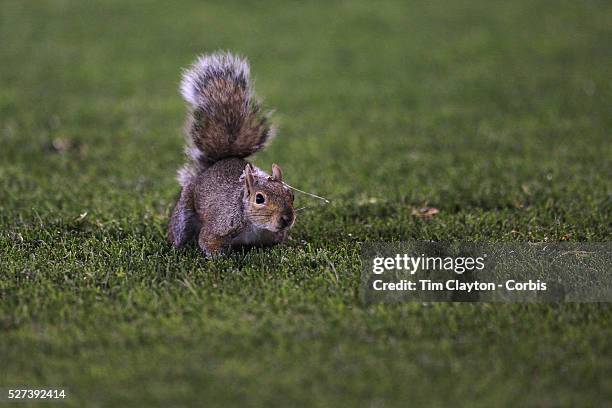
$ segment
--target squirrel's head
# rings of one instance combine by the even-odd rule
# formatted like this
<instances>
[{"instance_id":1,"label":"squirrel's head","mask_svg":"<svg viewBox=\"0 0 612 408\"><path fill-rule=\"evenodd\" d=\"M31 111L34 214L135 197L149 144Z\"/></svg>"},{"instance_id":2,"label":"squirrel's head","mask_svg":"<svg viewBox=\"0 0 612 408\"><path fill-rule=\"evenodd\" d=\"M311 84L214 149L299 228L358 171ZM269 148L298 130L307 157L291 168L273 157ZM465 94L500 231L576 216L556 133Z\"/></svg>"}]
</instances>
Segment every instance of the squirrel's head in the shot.
<instances>
[{"instance_id":1,"label":"squirrel's head","mask_svg":"<svg viewBox=\"0 0 612 408\"><path fill-rule=\"evenodd\" d=\"M260 228L275 232L287 230L293 226L295 219L295 212L293 206L294 196L292 192L282 181L282 173L281 168L277 165L273 163L271 176L259 170L254 168L251 164L247 164L244 171L244 180L247 194L245 198L246 202L246 211L247 217L252 224Z\"/></svg>"}]
</instances>

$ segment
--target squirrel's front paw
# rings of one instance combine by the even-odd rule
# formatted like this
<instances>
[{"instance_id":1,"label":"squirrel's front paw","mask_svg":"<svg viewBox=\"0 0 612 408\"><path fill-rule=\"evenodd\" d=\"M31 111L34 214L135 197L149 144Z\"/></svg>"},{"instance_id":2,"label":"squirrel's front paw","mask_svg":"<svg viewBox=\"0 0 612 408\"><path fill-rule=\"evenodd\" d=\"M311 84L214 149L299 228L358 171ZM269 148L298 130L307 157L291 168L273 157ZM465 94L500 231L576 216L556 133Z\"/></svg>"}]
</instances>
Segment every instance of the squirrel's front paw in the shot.
<instances>
[{"instance_id":1,"label":"squirrel's front paw","mask_svg":"<svg viewBox=\"0 0 612 408\"><path fill-rule=\"evenodd\" d=\"M281 244L285 242L288 236L288 231L286 230L281 230L283 231L279 231L274 234L274 244Z\"/></svg>"}]
</instances>

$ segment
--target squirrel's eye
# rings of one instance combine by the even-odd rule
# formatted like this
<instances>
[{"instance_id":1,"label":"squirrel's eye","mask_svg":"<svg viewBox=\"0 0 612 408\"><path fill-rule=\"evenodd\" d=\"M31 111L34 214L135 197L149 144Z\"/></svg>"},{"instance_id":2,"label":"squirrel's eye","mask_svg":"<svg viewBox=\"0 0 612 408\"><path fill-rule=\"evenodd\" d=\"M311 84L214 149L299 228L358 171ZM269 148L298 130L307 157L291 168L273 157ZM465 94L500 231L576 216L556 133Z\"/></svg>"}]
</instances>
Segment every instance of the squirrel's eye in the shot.
<instances>
[{"instance_id":1,"label":"squirrel's eye","mask_svg":"<svg viewBox=\"0 0 612 408\"><path fill-rule=\"evenodd\" d=\"M263 195L259 193L257 193L255 198L255 202L258 204L263 204L265 201L265 199Z\"/></svg>"}]
</instances>

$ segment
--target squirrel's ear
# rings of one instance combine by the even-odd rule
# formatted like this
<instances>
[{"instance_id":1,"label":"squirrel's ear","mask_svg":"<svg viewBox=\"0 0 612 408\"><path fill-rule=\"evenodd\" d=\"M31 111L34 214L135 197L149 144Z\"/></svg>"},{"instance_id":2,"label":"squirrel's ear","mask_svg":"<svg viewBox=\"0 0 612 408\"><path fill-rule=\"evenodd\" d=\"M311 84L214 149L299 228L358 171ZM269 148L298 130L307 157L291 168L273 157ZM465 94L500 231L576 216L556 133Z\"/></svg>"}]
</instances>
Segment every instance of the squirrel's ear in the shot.
<instances>
[{"instance_id":1,"label":"squirrel's ear","mask_svg":"<svg viewBox=\"0 0 612 408\"><path fill-rule=\"evenodd\" d=\"M282 181L282 172L281 168L277 164L273 164L272 167L272 175L273 179L280 181Z\"/></svg>"},{"instance_id":2,"label":"squirrel's ear","mask_svg":"<svg viewBox=\"0 0 612 408\"><path fill-rule=\"evenodd\" d=\"M253 171L252 166L249 162L247 164L244 171L245 173L245 183L247 188L247 192L250 196L253 190L254 180L252 172Z\"/></svg>"}]
</instances>

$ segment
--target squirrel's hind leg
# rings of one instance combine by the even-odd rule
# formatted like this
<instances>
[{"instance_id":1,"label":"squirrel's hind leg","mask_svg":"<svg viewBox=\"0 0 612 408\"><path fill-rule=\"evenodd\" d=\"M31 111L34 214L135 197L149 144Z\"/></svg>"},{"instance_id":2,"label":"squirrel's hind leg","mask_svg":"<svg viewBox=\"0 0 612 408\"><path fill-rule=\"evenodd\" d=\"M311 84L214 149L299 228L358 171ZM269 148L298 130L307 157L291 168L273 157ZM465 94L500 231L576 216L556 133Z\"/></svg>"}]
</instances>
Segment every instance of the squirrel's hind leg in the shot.
<instances>
[{"instance_id":1,"label":"squirrel's hind leg","mask_svg":"<svg viewBox=\"0 0 612 408\"><path fill-rule=\"evenodd\" d=\"M181 247L195 238L201 229L201 225L196 213L193 209L192 200L188 198L191 195L184 189L172 213L169 225L168 240L176 247Z\"/></svg>"},{"instance_id":2,"label":"squirrel's hind leg","mask_svg":"<svg viewBox=\"0 0 612 408\"><path fill-rule=\"evenodd\" d=\"M226 254L230 249L230 244L231 240L219 235L212 233L206 227L202 227L199 233L198 242L200 247L204 253L207 257L211 257Z\"/></svg>"}]
</instances>

